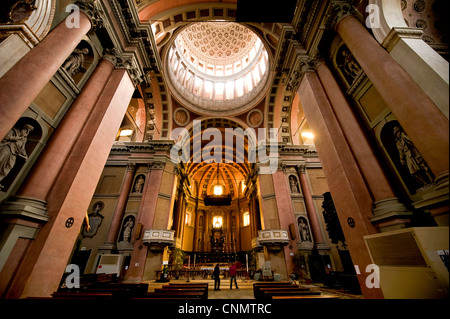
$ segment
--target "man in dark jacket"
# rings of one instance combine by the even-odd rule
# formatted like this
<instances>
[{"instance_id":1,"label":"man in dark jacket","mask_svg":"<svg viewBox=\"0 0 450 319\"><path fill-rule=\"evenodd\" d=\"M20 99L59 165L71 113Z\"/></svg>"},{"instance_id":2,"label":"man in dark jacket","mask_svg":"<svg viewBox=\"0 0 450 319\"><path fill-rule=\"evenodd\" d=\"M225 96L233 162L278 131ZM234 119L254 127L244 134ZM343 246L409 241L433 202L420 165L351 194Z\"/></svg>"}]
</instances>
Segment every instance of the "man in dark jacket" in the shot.
<instances>
[{"instance_id":1,"label":"man in dark jacket","mask_svg":"<svg viewBox=\"0 0 450 319\"><path fill-rule=\"evenodd\" d=\"M216 264L216 265L213 272L214 279L215 283L214 288L215 291L219 290L220 292L220 271L219 264Z\"/></svg>"}]
</instances>

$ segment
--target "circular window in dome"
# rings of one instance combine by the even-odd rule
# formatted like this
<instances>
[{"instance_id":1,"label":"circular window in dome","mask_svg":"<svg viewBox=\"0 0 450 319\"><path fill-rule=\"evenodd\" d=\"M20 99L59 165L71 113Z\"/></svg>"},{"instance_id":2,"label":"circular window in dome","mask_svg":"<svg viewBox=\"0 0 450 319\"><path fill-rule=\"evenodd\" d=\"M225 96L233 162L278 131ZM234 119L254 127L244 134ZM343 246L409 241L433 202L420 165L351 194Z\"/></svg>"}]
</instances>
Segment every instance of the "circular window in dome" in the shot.
<instances>
[{"instance_id":1,"label":"circular window in dome","mask_svg":"<svg viewBox=\"0 0 450 319\"><path fill-rule=\"evenodd\" d=\"M175 97L192 110L201 114L210 115L233 115L246 112L263 97L269 74L269 56L260 38L248 28L240 24L232 22L201 22L192 24L182 30L177 36L171 45L166 58L166 72L169 76L169 84Z\"/></svg>"}]
</instances>

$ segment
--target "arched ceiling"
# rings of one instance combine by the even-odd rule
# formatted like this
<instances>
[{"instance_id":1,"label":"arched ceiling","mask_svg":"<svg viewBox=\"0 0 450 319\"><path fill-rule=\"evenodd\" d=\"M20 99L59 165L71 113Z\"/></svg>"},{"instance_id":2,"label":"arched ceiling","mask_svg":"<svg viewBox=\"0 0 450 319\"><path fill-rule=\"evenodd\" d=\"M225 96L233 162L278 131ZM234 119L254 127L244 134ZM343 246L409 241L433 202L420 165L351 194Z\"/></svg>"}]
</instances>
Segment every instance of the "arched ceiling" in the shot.
<instances>
[{"instance_id":1,"label":"arched ceiling","mask_svg":"<svg viewBox=\"0 0 450 319\"><path fill-rule=\"evenodd\" d=\"M167 104L164 109L169 113L164 115L164 125L163 130L167 127L170 137L170 131L179 125L172 120L175 116L176 108L182 107L190 111L190 120L203 116L230 117L243 120L248 125L254 128L258 127L273 128L274 111L282 107L273 102L273 93L281 84L281 76L279 72L279 62L275 61L274 56L279 60L284 58L277 53L280 49L281 42L291 37L292 28L279 23L271 22L252 22L238 25L245 27L254 32L264 45L269 57L268 68L270 76L265 82L262 93L254 97L254 103L246 103L246 108L241 111L237 111L230 114L226 109L221 113L215 114L199 110L194 110L177 96L174 95L174 88L169 85L167 71L163 70L161 75L164 81L159 83L160 88L164 87L168 95ZM166 64L165 58L175 37L184 29L190 28L199 22L206 23L214 20L214 24L222 22L235 22L237 15L237 0L208 1L204 0L136 0L140 20L151 25L161 59ZM213 41L212 32L207 34L205 29L201 39L207 41L209 46L202 46L200 41L196 47L197 52L207 53L212 58L220 59L220 46L228 48L232 47L225 42L221 43ZM236 33L234 49L247 44L243 42L245 36ZM259 125L254 126L253 118L257 116L257 110L263 120ZM290 140L290 129L283 129L281 134ZM222 52L226 56L227 50ZM225 35L226 31L219 33ZM231 50L230 56L235 51ZM250 39L254 39L254 34Z\"/></svg>"},{"instance_id":2,"label":"arched ceiling","mask_svg":"<svg viewBox=\"0 0 450 319\"><path fill-rule=\"evenodd\" d=\"M213 193L213 186L217 184L224 186L225 190L225 194L230 194L233 198L237 198L242 191L242 183L251 172L251 164L248 160L248 151L254 137L249 137L243 134L245 128L238 123L228 119L215 118L203 120L200 127L197 128L191 127L189 131L190 136L184 143L189 143L190 157L185 166L185 172L189 177L191 181L195 183L199 196L210 195ZM215 146L221 147L223 156L228 153L234 159L227 163L224 157L222 162L218 163L204 160L204 151ZM203 135L207 130L212 128L217 129L220 133L221 138L218 140L208 139L202 140ZM233 144L227 146L226 139L232 137L230 131L226 132L227 129L231 129L239 137L228 140ZM200 147L195 147L194 144L200 142ZM236 144L243 142L242 147Z\"/></svg>"}]
</instances>

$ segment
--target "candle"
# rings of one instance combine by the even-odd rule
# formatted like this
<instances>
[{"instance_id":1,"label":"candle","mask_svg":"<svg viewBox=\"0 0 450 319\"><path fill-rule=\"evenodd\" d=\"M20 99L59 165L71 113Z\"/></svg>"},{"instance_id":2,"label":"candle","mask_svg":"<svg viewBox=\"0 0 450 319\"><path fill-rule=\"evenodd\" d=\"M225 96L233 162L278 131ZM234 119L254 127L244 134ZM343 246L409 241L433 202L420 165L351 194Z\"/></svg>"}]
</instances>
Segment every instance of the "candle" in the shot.
<instances>
[{"instance_id":1,"label":"candle","mask_svg":"<svg viewBox=\"0 0 450 319\"><path fill-rule=\"evenodd\" d=\"M195 269L196 259L196 254L194 254L194 267Z\"/></svg>"},{"instance_id":2,"label":"candle","mask_svg":"<svg viewBox=\"0 0 450 319\"><path fill-rule=\"evenodd\" d=\"M190 256L189 254L188 264L188 268L190 268Z\"/></svg>"}]
</instances>

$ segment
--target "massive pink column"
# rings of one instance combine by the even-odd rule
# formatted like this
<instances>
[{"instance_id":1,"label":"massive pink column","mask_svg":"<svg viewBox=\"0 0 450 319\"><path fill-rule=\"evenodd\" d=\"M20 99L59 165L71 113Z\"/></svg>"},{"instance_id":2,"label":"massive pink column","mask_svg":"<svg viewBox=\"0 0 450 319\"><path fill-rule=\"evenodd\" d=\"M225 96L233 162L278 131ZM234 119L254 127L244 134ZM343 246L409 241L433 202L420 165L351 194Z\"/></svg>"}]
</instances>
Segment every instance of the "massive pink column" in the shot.
<instances>
[{"instance_id":1,"label":"massive pink column","mask_svg":"<svg viewBox=\"0 0 450 319\"><path fill-rule=\"evenodd\" d=\"M111 249L115 249L115 245L119 232L119 231L124 214L129 194L131 190L135 167L135 163L129 163L126 168L125 176L119 195L116 206L114 210L113 217L107 237L104 246L105 246Z\"/></svg>"},{"instance_id":2,"label":"massive pink column","mask_svg":"<svg viewBox=\"0 0 450 319\"><path fill-rule=\"evenodd\" d=\"M309 221L310 221L314 240L315 246L316 247L321 244L325 244L322 234L319 222L317 215L317 211L314 204L313 199L311 192L306 174L306 169L305 165L301 165L296 167L299 176L302 193L304 197L305 205Z\"/></svg>"},{"instance_id":3,"label":"massive pink column","mask_svg":"<svg viewBox=\"0 0 450 319\"><path fill-rule=\"evenodd\" d=\"M64 165L61 169L47 198L47 207L49 220L41 229L18 267L17 271L8 288L7 298L22 298L30 296L50 296L58 287L71 253L90 202L94 193L114 140L134 91L134 86L127 71L123 69L118 69L113 72L88 119L80 133Z\"/></svg>"},{"instance_id":4,"label":"massive pink column","mask_svg":"<svg viewBox=\"0 0 450 319\"><path fill-rule=\"evenodd\" d=\"M148 246L144 246L142 243L142 235L145 229L152 229L156 212L157 202L165 166L165 162L156 162L149 164L149 169L145 184L137 217L137 222L140 227L135 227L135 240L129 268L127 271L125 279L126 282L141 282L143 278L148 250Z\"/></svg>"},{"instance_id":5,"label":"massive pink column","mask_svg":"<svg viewBox=\"0 0 450 319\"><path fill-rule=\"evenodd\" d=\"M371 219L382 227L404 227L404 224L410 222L411 212L400 202L395 193L369 142L364 129L361 125L330 70L325 63L320 63L317 68L317 73L332 107L338 121L351 149L374 200L374 218Z\"/></svg>"},{"instance_id":6,"label":"massive pink column","mask_svg":"<svg viewBox=\"0 0 450 319\"><path fill-rule=\"evenodd\" d=\"M4 137L26 110L63 63L76 47L86 33L90 30L92 25L90 20L86 14L80 11L80 25L76 28L68 28L64 20L50 32L43 40L12 67L0 80L0 108L2 116L0 118L0 141Z\"/></svg>"},{"instance_id":7,"label":"massive pink column","mask_svg":"<svg viewBox=\"0 0 450 319\"><path fill-rule=\"evenodd\" d=\"M307 119L316 136L315 144L320 157L330 190L333 197L341 224L350 252L353 264L364 270L372 262L363 237L377 232L369 220L372 215L372 199L367 189L344 135L334 114L331 105L315 72L306 72L303 77L298 90L299 98ZM369 289L365 283L368 274L362 271L358 278L363 293L366 298L383 298L381 289L375 288Z\"/></svg>"},{"instance_id":8,"label":"massive pink column","mask_svg":"<svg viewBox=\"0 0 450 319\"><path fill-rule=\"evenodd\" d=\"M49 193L61 169L65 163L86 124L114 69L114 65L108 60L102 59L89 79L83 88L80 94L71 106L49 141L34 167L17 193L17 197L24 197L30 199L36 199L42 201L46 201Z\"/></svg>"},{"instance_id":9,"label":"massive pink column","mask_svg":"<svg viewBox=\"0 0 450 319\"><path fill-rule=\"evenodd\" d=\"M359 21L353 16L349 15L341 19L336 26L337 31L389 107L396 116L403 128L409 136L437 178L438 183L445 179L448 187L449 153L449 121L411 77L371 35Z\"/></svg>"},{"instance_id":10,"label":"massive pink column","mask_svg":"<svg viewBox=\"0 0 450 319\"><path fill-rule=\"evenodd\" d=\"M290 225L295 224L294 212L291 199L291 194L287 179L285 173L281 170L277 170L273 175L273 180L275 193L275 197L277 206L279 222L282 230L290 231ZM294 240L289 236L289 245L283 247L284 253L284 257L286 264L286 272L288 276L295 271L295 267L292 257L291 257L290 253L294 253L297 249L298 242L297 239L298 230ZM293 248L289 248L290 245Z\"/></svg>"}]
</instances>

